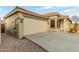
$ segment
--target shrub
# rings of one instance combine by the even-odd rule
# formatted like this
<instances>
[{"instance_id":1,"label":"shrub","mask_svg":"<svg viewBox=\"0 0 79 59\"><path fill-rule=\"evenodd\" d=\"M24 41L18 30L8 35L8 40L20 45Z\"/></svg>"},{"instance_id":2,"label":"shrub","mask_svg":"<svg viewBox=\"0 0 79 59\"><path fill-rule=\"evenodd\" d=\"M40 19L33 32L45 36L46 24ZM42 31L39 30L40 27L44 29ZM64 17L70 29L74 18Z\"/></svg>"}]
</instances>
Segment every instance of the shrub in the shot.
<instances>
[{"instance_id":1,"label":"shrub","mask_svg":"<svg viewBox=\"0 0 79 59\"><path fill-rule=\"evenodd\" d=\"M76 24L72 24L69 31L70 33L74 33L77 32L77 25Z\"/></svg>"}]
</instances>

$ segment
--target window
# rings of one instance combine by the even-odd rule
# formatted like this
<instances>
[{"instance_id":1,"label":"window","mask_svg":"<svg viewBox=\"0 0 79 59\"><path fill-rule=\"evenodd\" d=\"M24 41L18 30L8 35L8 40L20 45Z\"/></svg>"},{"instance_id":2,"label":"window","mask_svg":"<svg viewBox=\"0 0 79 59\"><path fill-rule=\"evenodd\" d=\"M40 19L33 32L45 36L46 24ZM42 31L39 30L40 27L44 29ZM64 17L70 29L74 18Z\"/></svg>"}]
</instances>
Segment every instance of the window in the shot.
<instances>
[{"instance_id":1,"label":"window","mask_svg":"<svg viewBox=\"0 0 79 59\"><path fill-rule=\"evenodd\" d=\"M50 26L51 28L55 28L55 20L50 20Z\"/></svg>"}]
</instances>

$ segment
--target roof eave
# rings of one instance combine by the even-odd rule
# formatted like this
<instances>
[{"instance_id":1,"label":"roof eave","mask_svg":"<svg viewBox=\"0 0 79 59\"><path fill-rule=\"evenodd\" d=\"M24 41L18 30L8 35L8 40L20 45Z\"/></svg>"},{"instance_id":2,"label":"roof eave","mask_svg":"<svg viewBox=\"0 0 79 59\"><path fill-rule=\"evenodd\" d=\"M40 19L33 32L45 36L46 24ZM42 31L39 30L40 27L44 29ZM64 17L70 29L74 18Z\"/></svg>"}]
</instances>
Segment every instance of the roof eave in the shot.
<instances>
[{"instance_id":1,"label":"roof eave","mask_svg":"<svg viewBox=\"0 0 79 59\"><path fill-rule=\"evenodd\" d=\"M19 7L17 7L14 9L6 15L3 17L5 19L11 15L16 12L21 12L33 15L43 18L48 18L44 16L30 11L23 9Z\"/></svg>"}]
</instances>

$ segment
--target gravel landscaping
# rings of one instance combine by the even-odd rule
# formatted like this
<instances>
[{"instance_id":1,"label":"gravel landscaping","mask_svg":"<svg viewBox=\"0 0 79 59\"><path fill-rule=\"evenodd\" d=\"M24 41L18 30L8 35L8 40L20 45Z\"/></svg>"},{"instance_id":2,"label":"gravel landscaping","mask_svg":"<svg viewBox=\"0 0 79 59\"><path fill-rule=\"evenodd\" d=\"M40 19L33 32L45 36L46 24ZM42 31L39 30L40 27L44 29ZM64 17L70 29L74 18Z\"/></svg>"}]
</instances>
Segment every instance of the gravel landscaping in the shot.
<instances>
[{"instance_id":1,"label":"gravel landscaping","mask_svg":"<svg viewBox=\"0 0 79 59\"><path fill-rule=\"evenodd\" d=\"M25 39L21 40L23 39L18 39L8 35L4 34L2 34L2 42L0 47L0 51L3 52L45 52L45 50L39 46L28 39Z\"/></svg>"}]
</instances>

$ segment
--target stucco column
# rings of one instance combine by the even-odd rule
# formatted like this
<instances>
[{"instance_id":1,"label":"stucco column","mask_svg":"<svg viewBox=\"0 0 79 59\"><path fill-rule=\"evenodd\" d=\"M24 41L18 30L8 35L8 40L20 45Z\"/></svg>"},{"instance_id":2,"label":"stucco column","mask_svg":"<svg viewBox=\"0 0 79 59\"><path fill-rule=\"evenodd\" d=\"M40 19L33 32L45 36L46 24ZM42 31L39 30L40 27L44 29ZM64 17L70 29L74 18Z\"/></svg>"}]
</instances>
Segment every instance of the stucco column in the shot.
<instances>
[{"instance_id":1,"label":"stucco column","mask_svg":"<svg viewBox=\"0 0 79 59\"><path fill-rule=\"evenodd\" d=\"M21 19L19 19L19 37L17 38L23 38L23 37L24 29L23 31L24 27L23 29L23 23L21 23Z\"/></svg>"},{"instance_id":2,"label":"stucco column","mask_svg":"<svg viewBox=\"0 0 79 59\"><path fill-rule=\"evenodd\" d=\"M59 20L57 20L57 28L59 28Z\"/></svg>"},{"instance_id":3,"label":"stucco column","mask_svg":"<svg viewBox=\"0 0 79 59\"><path fill-rule=\"evenodd\" d=\"M19 13L19 18L20 16L19 23L19 35L18 33L19 37L19 38L23 38L24 34L23 36L24 32L24 25L23 27L24 22L23 24L24 20L23 22L24 18L23 14Z\"/></svg>"},{"instance_id":4,"label":"stucco column","mask_svg":"<svg viewBox=\"0 0 79 59\"><path fill-rule=\"evenodd\" d=\"M64 32L68 32L69 30L69 23L67 19L64 19Z\"/></svg>"},{"instance_id":5,"label":"stucco column","mask_svg":"<svg viewBox=\"0 0 79 59\"><path fill-rule=\"evenodd\" d=\"M60 26L61 31L65 30L64 29L64 22L62 20Z\"/></svg>"},{"instance_id":6,"label":"stucco column","mask_svg":"<svg viewBox=\"0 0 79 59\"><path fill-rule=\"evenodd\" d=\"M55 29L57 29L57 19L55 19Z\"/></svg>"}]
</instances>

